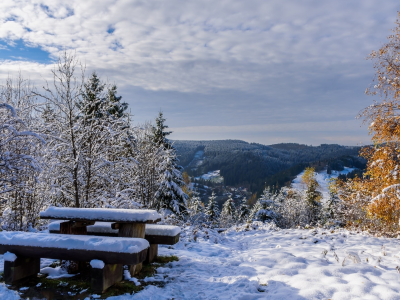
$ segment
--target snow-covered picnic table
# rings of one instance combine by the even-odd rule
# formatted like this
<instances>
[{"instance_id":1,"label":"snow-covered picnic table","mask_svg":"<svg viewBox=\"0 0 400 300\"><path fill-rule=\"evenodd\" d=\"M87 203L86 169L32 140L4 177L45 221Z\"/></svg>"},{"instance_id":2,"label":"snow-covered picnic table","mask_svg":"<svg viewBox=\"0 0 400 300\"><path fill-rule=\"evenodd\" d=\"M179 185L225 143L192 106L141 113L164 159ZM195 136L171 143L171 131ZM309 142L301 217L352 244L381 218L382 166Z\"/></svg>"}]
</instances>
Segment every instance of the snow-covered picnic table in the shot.
<instances>
[{"instance_id":1,"label":"snow-covered picnic table","mask_svg":"<svg viewBox=\"0 0 400 300\"><path fill-rule=\"evenodd\" d=\"M40 213L40 219L46 219L67 220L79 222L101 221L102 222L131 223L155 223L161 220L161 215L154 210L126 209L91 208L76 208L54 207L51 207Z\"/></svg>"},{"instance_id":2,"label":"snow-covered picnic table","mask_svg":"<svg viewBox=\"0 0 400 300\"><path fill-rule=\"evenodd\" d=\"M60 224L60 234L74 234L87 235L87 226L93 225L97 222L112 222L115 229L118 229L118 237L122 237L145 238L145 223L155 223L161 220L161 215L154 210L126 209L89 208L76 208L50 207L48 209L40 213L40 218L43 219L66 220ZM130 271L133 276L141 270L141 264L134 266L130 266Z\"/></svg>"},{"instance_id":3,"label":"snow-covered picnic table","mask_svg":"<svg viewBox=\"0 0 400 300\"><path fill-rule=\"evenodd\" d=\"M181 229L177 226L168 225L150 224L145 224L145 238L150 244L147 255L146 262L150 263L154 261L158 254L158 244L173 245L179 242L180 235ZM109 222L97 222L93 225L87 226L87 235L118 237L119 230L115 228L115 223ZM50 223L48 228L50 233L59 234L60 232L60 224L66 221L57 221Z\"/></svg>"}]
</instances>

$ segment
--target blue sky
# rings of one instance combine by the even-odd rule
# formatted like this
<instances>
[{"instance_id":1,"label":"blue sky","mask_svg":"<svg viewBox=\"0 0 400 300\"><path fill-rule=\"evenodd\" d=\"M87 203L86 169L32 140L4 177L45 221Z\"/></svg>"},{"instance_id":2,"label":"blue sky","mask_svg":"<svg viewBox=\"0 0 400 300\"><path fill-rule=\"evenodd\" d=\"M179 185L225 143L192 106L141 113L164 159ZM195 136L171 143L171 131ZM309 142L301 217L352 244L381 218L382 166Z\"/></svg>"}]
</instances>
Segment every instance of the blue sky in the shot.
<instances>
[{"instance_id":1,"label":"blue sky","mask_svg":"<svg viewBox=\"0 0 400 300\"><path fill-rule=\"evenodd\" d=\"M374 74L372 62L365 59L372 50L380 49L394 25L400 6L399 1L351 0L345 1L289 0L282 1L247 0L153 1L125 0L83 1L39 0L23 1L2 0L0 4L0 81L20 71L40 87L50 76L51 65L63 49L76 51L78 58L85 63L88 72L96 70L103 79L117 84L123 99L129 103L135 122L140 123L154 119L160 109L164 111L168 124L174 132L172 139L239 139L266 144L285 142L295 142L308 144L335 143L353 145L370 142L366 127L355 117L361 109L372 103L373 98L365 96L364 92L371 82Z\"/></svg>"},{"instance_id":2,"label":"blue sky","mask_svg":"<svg viewBox=\"0 0 400 300\"><path fill-rule=\"evenodd\" d=\"M50 58L50 53L43 50L38 46L26 43L21 39L18 40L14 40L10 41L4 40L0 41L0 60L25 61L32 61L41 63L46 64L51 64L54 60Z\"/></svg>"}]
</instances>

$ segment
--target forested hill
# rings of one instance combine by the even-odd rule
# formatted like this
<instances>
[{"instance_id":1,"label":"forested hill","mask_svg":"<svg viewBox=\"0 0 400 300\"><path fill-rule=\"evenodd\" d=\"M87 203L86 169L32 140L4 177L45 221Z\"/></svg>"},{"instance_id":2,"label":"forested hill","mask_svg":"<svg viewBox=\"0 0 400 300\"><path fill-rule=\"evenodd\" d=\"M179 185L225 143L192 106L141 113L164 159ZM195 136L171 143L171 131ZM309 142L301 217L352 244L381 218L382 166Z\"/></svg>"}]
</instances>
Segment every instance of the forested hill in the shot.
<instances>
[{"instance_id":1,"label":"forested hill","mask_svg":"<svg viewBox=\"0 0 400 300\"><path fill-rule=\"evenodd\" d=\"M198 176L214 170L220 170L223 177L225 185L249 187L251 191L257 191L264 186L265 182L269 180L278 174L291 169L296 172L311 163L324 164L324 167L328 162L341 157L353 157L358 155L360 147L350 146L342 146L335 144L323 144L319 146L310 146L292 143L288 143L271 145L265 145L237 140L193 141L183 141L175 140L173 143L178 153L180 159L180 163L191 176Z\"/></svg>"}]
</instances>

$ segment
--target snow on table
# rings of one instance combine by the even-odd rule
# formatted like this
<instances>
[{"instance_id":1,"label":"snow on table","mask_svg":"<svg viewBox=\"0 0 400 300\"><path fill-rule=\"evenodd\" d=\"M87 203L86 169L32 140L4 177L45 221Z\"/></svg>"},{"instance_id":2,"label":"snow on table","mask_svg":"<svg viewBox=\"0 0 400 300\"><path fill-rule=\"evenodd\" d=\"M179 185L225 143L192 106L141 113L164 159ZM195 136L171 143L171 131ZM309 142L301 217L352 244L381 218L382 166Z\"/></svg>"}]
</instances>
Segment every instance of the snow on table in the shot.
<instances>
[{"instance_id":1,"label":"snow on table","mask_svg":"<svg viewBox=\"0 0 400 300\"><path fill-rule=\"evenodd\" d=\"M153 277L148 277L145 281L164 281L165 285L161 288L154 285L147 286L143 291L131 295L109 298L115 300L160 299L252 299L302 299L400 299L400 275L396 268L400 263L400 243L398 239L378 238L342 230L331 231L325 230L301 230L294 229L276 230L265 225L265 229L245 231L228 230L226 234L220 235L216 244L210 229L202 229L203 235L198 231L198 235L211 238L198 238L196 242L191 242L185 237L186 229L181 232L181 241L170 249L166 246L159 246L159 255L177 255L180 261L169 263L158 270ZM360 258L360 264L348 254L355 254Z\"/></svg>"},{"instance_id":2,"label":"snow on table","mask_svg":"<svg viewBox=\"0 0 400 300\"><path fill-rule=\"evenodd\" d=\"M146 224L145 230L145 234L147 235L164 236L174 236L178 235L181 231L180 227L171 225L164 225L150 224Z\"/></svg>"},{"instance_id":3,"label":"snow on table","mask_svg":"<svg viewBox=\"0 0 400 300\"><path fill-rule=\"evenodd\" d=\"M40 213L40 218L45 219L60 219L81 221L96 221L119 222L133 223L136 222L153 222L161 219L161 215L154 210L126 209L117 209L95 208L79 208L49 207L48 209Z\"/></svg>"},{"instance_id":4,"label":"snow on table","mask_svg":"<svg viewBox=\"0 0 400 300\"><path fill-rule=\"evenodd\" d=\"M0 245L7 245L29 246L38 247L61 248L67 249L105 251L103 252L134 253L138 253L149 247L149 243L144 239L139 238L105 237L77 235L54 234L36 233L14 232L0 232Z\"/></svg>"}]
</instances>

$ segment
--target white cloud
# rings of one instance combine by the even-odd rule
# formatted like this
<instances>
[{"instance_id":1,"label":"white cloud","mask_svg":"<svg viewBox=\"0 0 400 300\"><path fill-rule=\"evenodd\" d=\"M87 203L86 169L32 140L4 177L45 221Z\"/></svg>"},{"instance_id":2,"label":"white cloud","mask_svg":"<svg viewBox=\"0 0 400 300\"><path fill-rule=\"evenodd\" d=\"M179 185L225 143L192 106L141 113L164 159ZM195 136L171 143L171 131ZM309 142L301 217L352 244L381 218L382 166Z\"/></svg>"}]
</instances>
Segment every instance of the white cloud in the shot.
<instances>
[{"instance_id":1,"label":"white cloud","mask_svg":"<svg viewBox=\"0 0 400 300\"><path fill-rule=\"evenodd\" d=\"M316 121L324 114L331 120L338 116L352 117L367 104L362 93L374 73L369 63L364 60L370 51L379 47L394 25L397 11L400 7L397 1L340 1L298 0L274 1L255 0L195 1L176 0L164 1L88 0L84 1L38 0L27 1L3 0L0 4L0 39L12 43L20 39L49 52L54 59L62 49L75 49L80 59L85 61L89 70L95 69L117 83L124 91L133 92L138 89L166 96L150 104L146 97L138 101L142 104L163 108L170 113L170 119L177 119L180 107L185 106L184 100L177 104L166 93L184 93L190 99L202 95L201 102L193 103L196 110L187 109L187 115L201 114L203 120L193 125L220 120L231 125L240 121L244 125L252 124L255 115L257 124L262 123L262 114L281 119L290 118L303 122L309 119ZM4 75L21 69L31 77L46 76L47 65L19 61L2 63L0 69ZM213 105L226 108L230 115L212 113ZM243 102L250 110L243 115ZM175 120L174 125L184 126L179 121ZM230 96L238 92L242 97Z\"/></svg>"}]
</instances>

